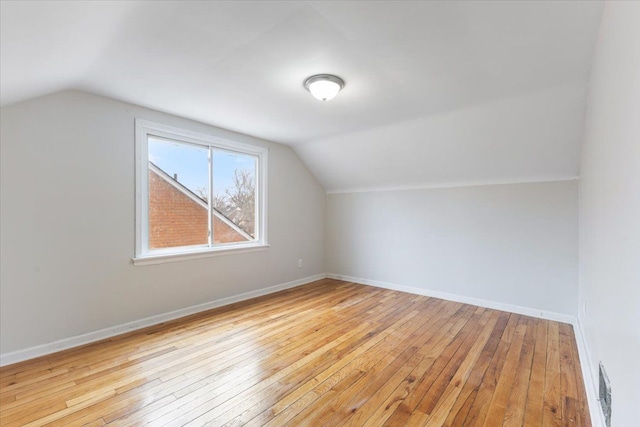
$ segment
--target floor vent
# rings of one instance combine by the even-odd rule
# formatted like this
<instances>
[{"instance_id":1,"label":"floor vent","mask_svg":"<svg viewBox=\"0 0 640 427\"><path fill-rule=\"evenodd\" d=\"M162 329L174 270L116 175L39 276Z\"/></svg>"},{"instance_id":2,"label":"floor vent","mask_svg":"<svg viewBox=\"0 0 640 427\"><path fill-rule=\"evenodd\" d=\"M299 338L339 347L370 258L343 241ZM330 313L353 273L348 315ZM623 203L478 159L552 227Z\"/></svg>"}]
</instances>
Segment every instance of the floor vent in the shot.
<instances>
[{"instance_id":1,"label":"floor vent","mask_svg":"<svg viewBox=\"0 0 640 427\"><path fill-rule=\"evenodd\" d=\"M604 415L606 426L609 427L611 426L611 388L609 379L607 375L601 361L599 367L599 399L602 410Z\"/></svg>"}]
</instances>

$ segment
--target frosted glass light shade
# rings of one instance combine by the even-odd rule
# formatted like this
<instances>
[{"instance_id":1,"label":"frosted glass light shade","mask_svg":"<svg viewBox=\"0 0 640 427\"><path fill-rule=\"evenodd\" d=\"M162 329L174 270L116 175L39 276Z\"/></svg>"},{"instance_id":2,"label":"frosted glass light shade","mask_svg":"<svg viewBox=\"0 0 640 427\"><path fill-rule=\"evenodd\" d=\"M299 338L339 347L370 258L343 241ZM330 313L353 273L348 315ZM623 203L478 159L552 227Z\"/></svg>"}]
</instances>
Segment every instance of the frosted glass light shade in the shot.
<instances>
[{"instance_id":1,"label":"frosted glass light shade","mask_svg":"<svg viewBox=\"0 0 640 427\"><path fill-rule=\"evenodd\" d=\"M324 74L310 76L304 83L305 88L316 98L320 100L325 101L333 99L344 86L344 81L336 76Z\"/></svg>"}]
</instances>

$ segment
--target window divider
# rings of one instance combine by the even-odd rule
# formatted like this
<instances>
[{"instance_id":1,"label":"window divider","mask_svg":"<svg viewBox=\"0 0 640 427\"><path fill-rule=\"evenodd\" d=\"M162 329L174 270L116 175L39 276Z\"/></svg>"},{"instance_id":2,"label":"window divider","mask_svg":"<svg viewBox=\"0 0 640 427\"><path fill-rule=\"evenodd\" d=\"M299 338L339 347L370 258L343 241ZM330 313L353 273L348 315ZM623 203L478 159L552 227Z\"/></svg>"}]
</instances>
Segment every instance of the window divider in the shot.
<instances>
[{"instance_id":1,"label":"window divider","mask_svg":"<svg viewBox=\"0 0 640 427\"><path fill-rule=\"evenodd\" d=\"M240 141L229 140L226 136L199 133L141 119L135 119L135 155L136 159L135 178L135 246L134 265L152 264L175 260L260 249L269 247L267 240L267 188L268 148L261 144L239 142L247 138L239 136ZM149 248L150 230L149 192L150 188L149 137L165 142L188 146L207 148L208 162L208 197L207 206L208 235L205 246L191 245ZM252 224L253 233L249 234L233 220L228 220L226 216L218 217L214 211L215 177L213 170L217 151L252 157L255 161L253 171L255 190ZM216 244L215 225L216 219L231 227L236 227L237 233L241 233L247 241L229 241L224 233L220 238L223 243ZM162 176L169 184L181 191L170 179L170 175ZM226 165L219 170L226 176ZM242 214L238 221L244 221ZM182 192L188 196L187 191Z\"/></svg>"},{"instance_id":2,"label":"window divider","mask_svg":"<svg viewBox=\"0 0 640 427\"><path fill-rule=\"evenodd\" d=\"M213 210L213 147L209 146L208 149L208 167L209 181L208 204L208 225L209 229L208 238L208 243L209 247L213 247L214 239L215 228L213 223L214 219Z\"/></svg>"}]
</instances>

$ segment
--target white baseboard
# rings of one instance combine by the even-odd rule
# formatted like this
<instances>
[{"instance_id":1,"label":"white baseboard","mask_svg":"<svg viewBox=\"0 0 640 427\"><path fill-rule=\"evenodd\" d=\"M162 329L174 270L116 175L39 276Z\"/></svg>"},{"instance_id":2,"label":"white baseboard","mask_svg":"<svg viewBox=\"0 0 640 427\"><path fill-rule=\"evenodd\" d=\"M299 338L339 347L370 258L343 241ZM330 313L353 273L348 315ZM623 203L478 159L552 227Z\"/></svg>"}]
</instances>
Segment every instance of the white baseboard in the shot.
<instances>
[{"instance_id":1,"label":"white baseboard","mask_svg":"<svg viewBox=\"0 0 640 427\"><path fill-rule=\"evenodd\" d=\"M328 277L324 273L299 279L265 288L228 297L149 317L131 322L68 338L63 339L21 350L0 354L0 366L3 366L50 354L67 349L90 343L132 331L179 318L218 307L284 290Z\"/></svg>"},{"instance_id":2,"label":"white baseboard","mask_svg":"<svg viewBox=\"0 0 640 427\"><path fill-rule=\"evenodd\" d=\"M586 340L586 336L579 317L574 320L573 325L577 343L582 373L584 381L591 417L592 427L605 427L606 424L604 416L600 406L599 397L599 385L597 373L594 370L595 364L592 363L592 358Z\"/></svg>"},{"instance_id":3,"label":"white baseboard","mask_svg":"<svg viewBox=\"0 0 640 427\"><path fill-rule=\"evenodd\" d=\"M573 324L576 337L582 373L584 380L593 427L605 427L604 418L599 406L597 380L593 371L591 360L582 325L576 317L570 315L486 300L443 292L336 274L328 273L315 275L285 283L193 306L127 323L29 348L8 353L0 354L0 367L108 338L131 331L154 325L214 308L288 289L325 278L329 278L432 297L530 316L550 320Z\"/></svg>"},{"instance_id":4,"label":"white baseboard","mask_svg":"<svg viewBox=\"0 0 640 427\"><path fill-rule=\"evenodd\" d=\"M565 314L498 302L471 297L455 294L396 284L336 274L327 273L326 277L372 286L415 294L484 307L534 317L566 323L573 324L575 320L574 316Z\"/></svg>"},{"instance_id":5,"label":"white baseboard","mask_svg":"<svg viewBox=\"0 0 640 427\"><path fill-rule=\"evenodd\" d=\"M605 427L604 417L599 405L597 382L592 371L593 366L586 342L584 332L578 318L570 315L486 300L442 292L378 281L331 273L327 273L325 277L356 283L415 294L432 297L504 311L539 318L566 323L573 325L577 343L582 373L584 379L589 409L593 427Z\"/></svg>"}]
</instances>

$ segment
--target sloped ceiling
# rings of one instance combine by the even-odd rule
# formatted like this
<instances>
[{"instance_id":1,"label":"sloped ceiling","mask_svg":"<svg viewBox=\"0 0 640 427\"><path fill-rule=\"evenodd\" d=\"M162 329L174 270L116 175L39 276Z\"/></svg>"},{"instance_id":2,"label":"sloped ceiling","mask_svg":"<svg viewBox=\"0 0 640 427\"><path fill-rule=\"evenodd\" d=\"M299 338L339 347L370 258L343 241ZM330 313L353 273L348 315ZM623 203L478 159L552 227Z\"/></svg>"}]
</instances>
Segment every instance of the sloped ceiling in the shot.
<instances>
[{"instance_id":1,"label":"sloped ceiling","mask_svg":"<svg viewBox=\"0 0 640 427\"><path fill-rule=\"evenodd\" d=\"M1 2L0 102L3 106L63 89L85 90L293 146L328 191L569 178L578 174L578 160L588 72L603 3L590 1L544 2L186 2L15 2ZM335 100L324 104L312 98L302 87L303 79L316 73L332 73L343 77L348 84Z\"/></svg>"}]
</instances>

